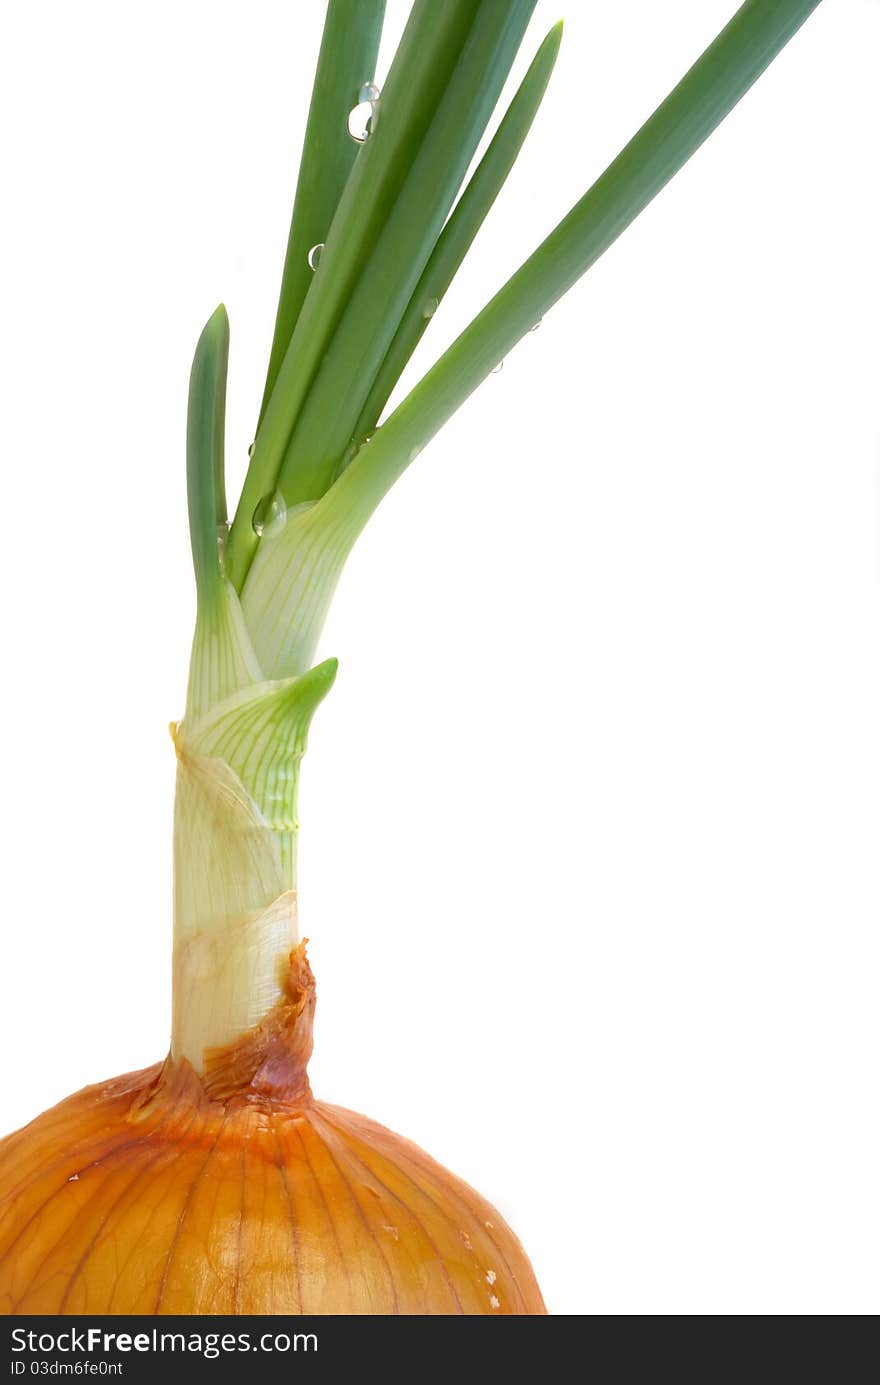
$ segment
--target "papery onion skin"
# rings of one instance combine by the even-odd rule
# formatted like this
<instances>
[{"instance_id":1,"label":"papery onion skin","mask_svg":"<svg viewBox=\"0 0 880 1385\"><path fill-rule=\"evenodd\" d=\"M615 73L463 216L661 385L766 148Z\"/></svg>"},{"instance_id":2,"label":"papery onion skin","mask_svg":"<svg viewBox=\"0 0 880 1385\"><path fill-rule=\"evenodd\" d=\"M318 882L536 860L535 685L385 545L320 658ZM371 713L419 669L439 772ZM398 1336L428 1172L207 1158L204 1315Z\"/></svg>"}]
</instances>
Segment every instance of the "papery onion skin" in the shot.
<instances>
[{"instance_id":1,"label":"papery onion skin","mask_svg":"<svg viewBox=\"0 0 880 1385\"><path fill-rule=\"evenodd\" d=\"M185 1060L162 1064L82 1090L0 1143L0 1314L399 1314L536 1315L546 1311L528 1259L514 1234L492 1206L412 1144L360 1115L313 1100L305 1071L311 1047L314 983L302 945L292 955L286 998L262 1024L236 1043L211 1055L201 1078Z\"/></svg>"}]
</instances>

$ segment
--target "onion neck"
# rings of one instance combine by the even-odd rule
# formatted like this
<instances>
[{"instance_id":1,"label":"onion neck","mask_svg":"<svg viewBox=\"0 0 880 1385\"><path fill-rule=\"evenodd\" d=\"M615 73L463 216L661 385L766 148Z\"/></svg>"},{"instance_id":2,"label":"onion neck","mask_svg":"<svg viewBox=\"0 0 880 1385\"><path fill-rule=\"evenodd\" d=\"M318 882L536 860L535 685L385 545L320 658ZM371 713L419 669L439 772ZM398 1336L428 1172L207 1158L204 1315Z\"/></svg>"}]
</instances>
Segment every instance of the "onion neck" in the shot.
<instances>
[{"instance_id":1,"label":"onion neck","mask_svg":"<svg viewBox=\"0 0 880 1385\"><path fill-rule=\"evenodd\" d=\"M214 1055L263 1023L284 998L292 952L298 942L296 890L297 804L300 767L312 714L334 680L337 664L331 660L301 674L277 680L263 679L247 639L237 598L228 586L222 602L199 614L193 646L186 717L171 729L178 760L174 828L174 906L172 1059L186 1059L198 1073L205 1073Z\"/></svg>"},{"instance_id":2,"label":"onion neck","mask_svg":"<svg viewBox=\"0 0 880 1385\"><path fill-rule=\"evenodd\" d=\"M296 886L296 829L274 832L227 761L196 755L179 739L174 832L174 933L172 979L172 1058L186 1058L199 1073L204 1071L212 1052L232 1043L261 1022L282 998L290 954L298 941Z\"/></svg>"},{"instance_id":3,"label":"onion neck","mask_svg":"<svg viewBox=\"0 0 880 1385\"><path fill-rule=\"evenodd\" d=\"M203 1068L198 1076L202 1094L211 1100L224 1103L244 1097L252 1105L263 1100L271 1103L302 1104L311 1099L307 1068L312 1049L312 1033L315 1004L315 987L304 943L299 943L289 954L284 969L281 998L261 1020L232 1042L211 1047L205 1052ZM192 1079L189 1063L179 1064L172 1054L164 1069L166 1080L179 1084L182 1069L187 1073L186 1082Z\"/></svg>"}]
</instances>

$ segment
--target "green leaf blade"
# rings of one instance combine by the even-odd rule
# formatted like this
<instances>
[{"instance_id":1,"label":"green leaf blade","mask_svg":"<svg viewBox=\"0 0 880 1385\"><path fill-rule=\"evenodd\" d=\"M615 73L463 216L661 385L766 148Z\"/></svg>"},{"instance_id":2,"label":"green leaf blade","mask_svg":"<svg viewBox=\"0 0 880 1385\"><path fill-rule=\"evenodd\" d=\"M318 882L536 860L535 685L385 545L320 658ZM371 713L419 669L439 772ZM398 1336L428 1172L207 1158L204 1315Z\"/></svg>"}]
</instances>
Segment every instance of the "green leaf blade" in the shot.
<instances>
[{"instance_id":1,"label":"green leaf blade","mask_svg":"<svg viewBox=\"0 0 880 1385\"><path fill-rule=\"evenodd\" d=\"M445 0L439 8L434 0L416 0L382 93L381 108L387 116L361 147L326 237L319 270L314 274L263 414L230 535L227 572L240 591L259 542L250 522L257 504L274 489L291 431L349 297L391 211L470 30L482 0Z\"/></svg>"},{"instance_id":2,"label":"green leaf blade","mask_svg":"<svg viewBox=\"0 0 880 1385\"><path fill-rule=\"evenodd\" d=\"M421 380L332 487L338 507L361 525L404 469L498 363L619 236L721 122L819 4L821 0L748 0L592 187Z\"/></svg>"},{"instance_id":3,"label":"green leaf blade","mask_svg":"<svg viewBox=\"0 0 880 1385\"><path fill-rule=\"evenodd\" d=\"M373 78L387 0L329 0L307 121L264 394L260 414L262 419L313 277L307 258L311 247L325 239L345 185L355 163L358 148L347 131L347 116L355 103L360 86Z\"/></svg>"},{"instance_id":4,"label":"green leaf blade","mask_svg":"<svg viewBox=\"0 0 880 1385\"><path fill-rule=\"evenodd\" d=\"M328 486L352 437L361 409L445 222L514 61L534 9L535 0L484 0L441 101L371 256L364 267L315 378L289 443L277 483L288 504L317 499Z\"/></svg>"},{"instance_id":5,"label":"green leaf blade","mask_svg":"<svg viewBox=\"0 0 880 1385\"><path fill-rule=\"evenodd\" d=\"M442 232L386 355L354 430L355 438L361 439L373 429L398 379L428 326L433 310L429 312L426 305L439 305L503 186L530 130L546 91L560 48L563 26L561 20L546 36L503 118L491 143Z\"/></svg>"},{"instance_id":6,"label":"green leaf blade","mask_svg":"<svg viewBox=\"0 0 880 1385\"><path fill-rule=\"evenodd\" d=\"M221 304L205 325L197 343L190 374L187 419L187 493L192 553L200 606L212 601L222 580L220 556L218 545L218 526L225 523L224 445L226 388L229 346L229 322L225 307Z\"/></svg>"}]
</instances>

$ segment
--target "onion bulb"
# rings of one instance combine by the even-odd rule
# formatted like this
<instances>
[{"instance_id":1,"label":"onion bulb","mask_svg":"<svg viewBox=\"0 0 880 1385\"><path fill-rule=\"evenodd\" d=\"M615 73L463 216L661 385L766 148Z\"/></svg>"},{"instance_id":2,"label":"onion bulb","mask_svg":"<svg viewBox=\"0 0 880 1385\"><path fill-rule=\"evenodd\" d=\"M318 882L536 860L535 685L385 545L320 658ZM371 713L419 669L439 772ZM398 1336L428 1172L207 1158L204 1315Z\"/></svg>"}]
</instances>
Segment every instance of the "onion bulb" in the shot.
<instances>
[{"instance_id":1,"label":"onion bulb","mask_svg":"<svg viewBox=\"0 0 880 1385\"><path fill-rule=\"evenodd\" d=\"M527 1258L515 1235L492 1206L412 1144L365 1117L313 1099L307 1078L315 991L303 944L292 952L285 996L263 1022L233 1044L210 1054L200 1077L186 1059L176 1059L84 1089L0 1143L0 1314L543 1314L544 1304Z\"/></svg>"}]
</instances>

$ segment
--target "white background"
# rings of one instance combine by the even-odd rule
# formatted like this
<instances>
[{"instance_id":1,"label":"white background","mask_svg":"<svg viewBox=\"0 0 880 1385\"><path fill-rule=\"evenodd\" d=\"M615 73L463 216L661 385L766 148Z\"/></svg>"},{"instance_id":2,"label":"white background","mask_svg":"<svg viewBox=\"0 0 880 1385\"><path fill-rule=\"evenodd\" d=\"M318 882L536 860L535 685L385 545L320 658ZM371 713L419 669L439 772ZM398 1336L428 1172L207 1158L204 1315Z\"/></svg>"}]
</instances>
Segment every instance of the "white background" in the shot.
<instances>
[{"instance_id":1,"label":"white background","mask_svg":"<svg viewBox=\"0 0 880 1385\"><path fill-rule=\"evenodd\" d=\"M709 144L417 461L352 556L322 646L342 661L337 686L316 720L302 788L301 907L320 990L314 1087L411 1136L496 1202L527 1244L552 1312L573 1314L866 1313L878 1308L877 924L880 911L880 200L878 194L880 3L828 0ZM170 854L174 758L165 725L181 713L194 601L184 511L184 410L190 354L203 321L222 297L233 322L228 436L231 481L240 477L259 399L322 9L318 1L90 3L18 5L6 13L2 63L2 275L4 951L0 1005L3 1128L13 1128L76 1087L161 1057L169 1030ZM571 0L556 76L525 153L417 358L420 370L564 213L734 11L731 0ZM558 12L542 0L514 77ZM406 5L392 0L388 31L398 34Z\"/></svg>"}]
</instances>

